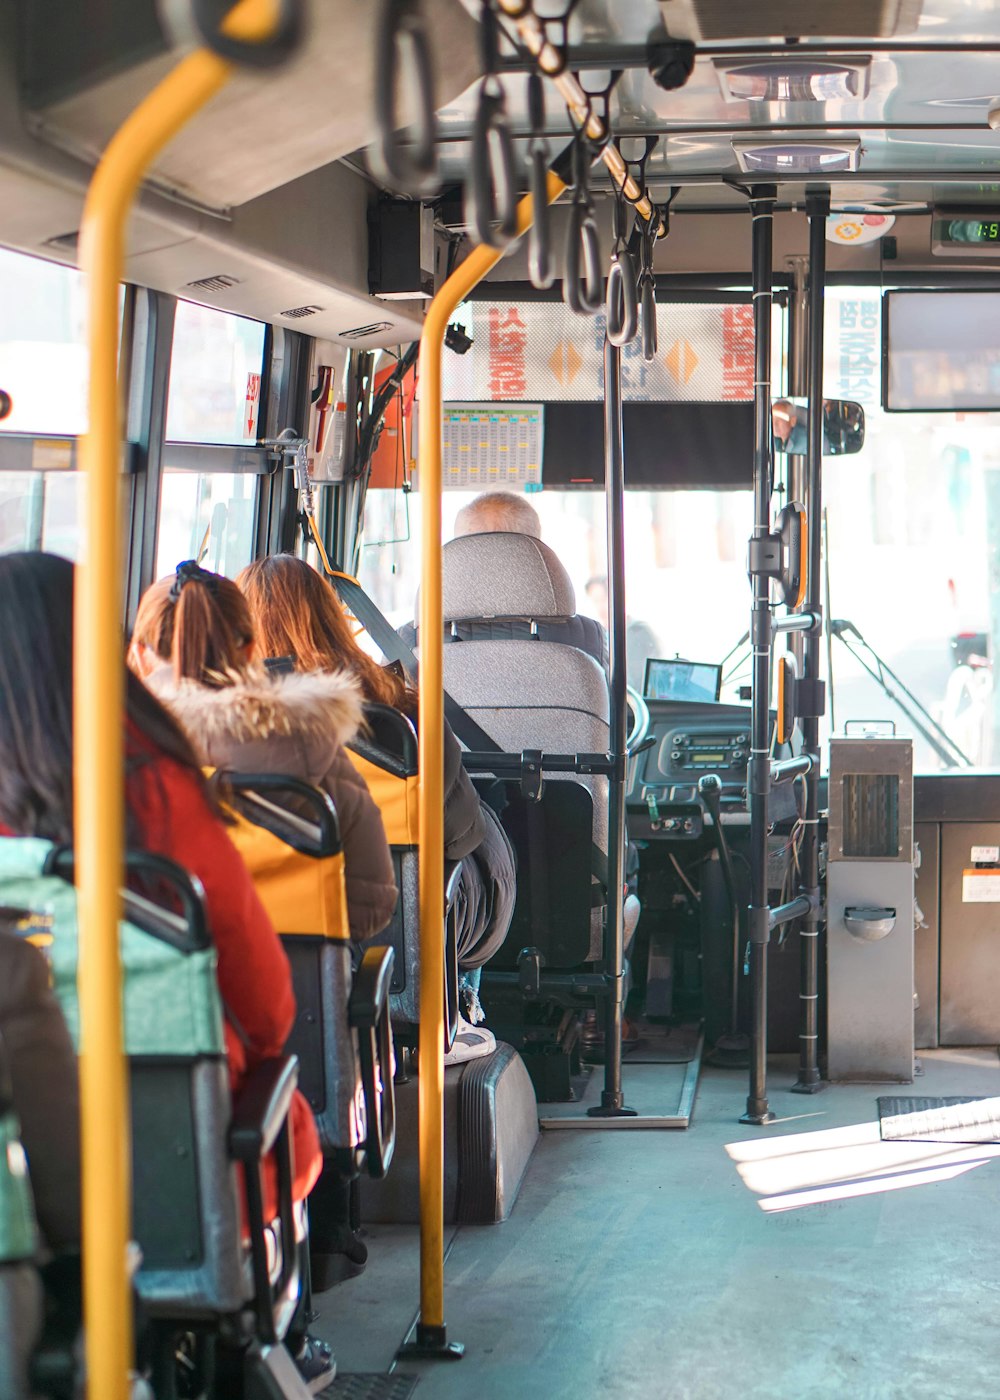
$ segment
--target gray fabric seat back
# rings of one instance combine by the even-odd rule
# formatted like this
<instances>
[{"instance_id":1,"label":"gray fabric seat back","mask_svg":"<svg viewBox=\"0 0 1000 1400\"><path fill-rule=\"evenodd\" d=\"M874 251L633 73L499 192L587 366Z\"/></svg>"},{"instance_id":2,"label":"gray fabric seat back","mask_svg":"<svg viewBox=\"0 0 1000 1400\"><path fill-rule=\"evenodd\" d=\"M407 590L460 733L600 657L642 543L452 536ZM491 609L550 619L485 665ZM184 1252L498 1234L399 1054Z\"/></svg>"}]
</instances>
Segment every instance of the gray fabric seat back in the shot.
<instances>
[{"instance_id":1,"label":"gray fabric seat back","mask_svg":"<svg viewBox=\"0 0 1000 1400\"><path fill-rule=\"evenodd\" d=\"M549 547L534 537L507 532L464 536L450 541L442 549L443 614L445 622L499 618L548 619L570 618L576 614L575 593L569 576L556 555Z\"/></svg>"},{"instance_id":2,"label":"gray fabric seat back","mask_svg":"<svg viewBox=\"0 0 1000 1400\"><path fill-rule=\"evenodd\" d=\"M444 685L452 696L506 752L531 748L559 752L607 751L609 740L609 695L606 674L595 660L574 647L546 640L478 640L456 643L444 649ZM576 603L572 581L555 553L537 538L520 534L501 532L460 537L445 545L442 556L444 624L490 619L556 622L575 617ZM608 785L605 778L549 774L553 782L570 777L590 789L594 810L594 844L607 855ZM600 956L603 915L596 907L591 920L591 958Z\"/></svg>"},{"instance_id":3,"label":"gray fabric seat back","mask_svg":"<svg viewBox=\"0 0 1000 1400\"><path fill-rule=\"evenodd\" d=\"M507 641L464 643L444 648L444 687L504 751L517 753L529 748L561 753L606 752L609 744L608 689L604 672L595 660L576 649L552 643ZM593 804L593 842L606 856L608 847L608 783L606 777L548 773L547 780L581 782L591 793ZM599 907L592 914L590 958L597 958L601 952L602 914Z\"/></svg>"}]
</instances>

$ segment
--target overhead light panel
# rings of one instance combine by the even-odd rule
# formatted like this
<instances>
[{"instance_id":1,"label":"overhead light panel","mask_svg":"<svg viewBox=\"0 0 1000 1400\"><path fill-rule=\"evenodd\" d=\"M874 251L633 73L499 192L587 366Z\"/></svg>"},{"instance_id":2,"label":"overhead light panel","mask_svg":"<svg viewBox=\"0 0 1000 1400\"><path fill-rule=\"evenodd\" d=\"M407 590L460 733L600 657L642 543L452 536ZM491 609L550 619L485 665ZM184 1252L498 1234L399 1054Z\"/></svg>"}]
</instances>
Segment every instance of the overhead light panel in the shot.
<instances>
[{"instance_id":1,"label":"overhead light panel","mask_svg":"<svg viewBox=\"0 0 1000 1400\"><path fill-rule=\"evenodd\" d=\"M915 31L921 16L923 0L755 0L751 3L734 3L730 0L659 0L661 13L667 30L672 37L688 39L696 43L745 39L758 42L767 37L813 38L818 37L858 40L890 38Z\"/></svg>"},{"instance_id":2,"label":"overhead light panel","mask_svg":"<svg viewBox=\"0 0 1000 1400\"><path fill-rule=\"evenodd\" d=\"M804 55L794 58L730 60L718 59L713 60L724 98L730 102L805 102L858 101L868 96L871 56L846 59L812 59Z\"/></svg>"},{"instance_id":3,"label":"overhead light panel","mask_svg":"<svg viewBox=\"0 0 1000 1400\"><path fill-rule=\"evenodd\" d=\"M732 146L741 171L748 174L791 175L808 175L858 171L861 149L860 138L849 138L842 140L783 140L767 142L748 139L733 139Z\"/></svg>"}]
</instances>

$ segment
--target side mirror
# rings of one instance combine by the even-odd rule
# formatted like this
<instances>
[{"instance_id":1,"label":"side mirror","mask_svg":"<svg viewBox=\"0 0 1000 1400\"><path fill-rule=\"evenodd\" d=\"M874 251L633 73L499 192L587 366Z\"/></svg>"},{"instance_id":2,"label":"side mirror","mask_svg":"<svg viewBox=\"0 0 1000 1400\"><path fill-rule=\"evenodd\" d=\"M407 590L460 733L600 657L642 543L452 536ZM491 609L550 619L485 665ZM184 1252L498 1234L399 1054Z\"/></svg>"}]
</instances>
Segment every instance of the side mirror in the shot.
<instances>
[{"instance_id":1,"label":"side mirror","mask_svg":"<svg viewBox=\"0 0 1000 1400\"><path fill-rule=\"evenodd\" d=\"M865 417L863 408L858 402L826 399L823 406L823 455L852 455L860 452L865 440ZM806 400L785 398L772 400L772 433L773 451L805 455L808 449L809 412Z\"/></svg>"}]
</instances>

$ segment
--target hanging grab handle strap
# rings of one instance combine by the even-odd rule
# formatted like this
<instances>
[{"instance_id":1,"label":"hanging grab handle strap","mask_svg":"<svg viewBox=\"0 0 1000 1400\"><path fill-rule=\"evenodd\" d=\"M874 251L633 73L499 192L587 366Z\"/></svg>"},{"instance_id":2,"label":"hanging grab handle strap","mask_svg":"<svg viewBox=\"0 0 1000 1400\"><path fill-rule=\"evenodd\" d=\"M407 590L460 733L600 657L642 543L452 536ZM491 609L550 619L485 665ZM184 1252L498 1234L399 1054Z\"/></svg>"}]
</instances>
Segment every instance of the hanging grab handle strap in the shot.
<instances>
[{"instance_id":1,"label":"hanging grab handle strap","mask_svg":"<svg viewBox=\"0 0 1000 1400\"><path fill-rule=\"evenodd\" d=\"M551 216L547 188L548 171L551 153L545 134L545 101L543 80L537 72L529 75L527 85L527 101L532 137L529 145L528 186L533 206L533 220L529 233L528 254L529 276L533 286L540 290L549 289L555 280L555 267L551 239Z\"/></svg>"},{"instance_id":2,"label":"hanging grab handle strap","mask_svg":"<svg viewBox=\"0 0 1000 1400\"><path fill-rule=\"evenodd\" d=\"M632 254L625 245L625 199L623 193L619 192L613 206L613 250L607 285L606 308L607 336L612 345L619 347L629 344L636 336L638 329L638 298L635 266Z\"/></svg>"},{"instance_id":3,"label":"hanging grab handle strap","mask_svg":"<svg viewBox=\"0 0 1000 1400\"><path fill-rule=\"evenodd\" d=\"M379 181L415 198L426 198L436 193L439 187L436 144L437 131L431 46L425 17L417 0L383 0L376 31L375 74L375 113L380 135L368 154L372 172ZM404 59L408 52L412 87L416 95L417 119L403 134L397 102Z\"/></svg>"},{"instance_id":4,"label":"hanging grab handle strap","mask_svg":"<svg viewBox=\"0 0 1000 1400\"><path fill-rule=\"evenodd\" d=\"M498 75L498 34L496 17L488 0L484 0L481 11L480 30L483 76L472 136L469 176L466 185L466 220L480 243L495 249L504 248L515 237L517 230L517 192L515 176L513 139L507 116L505 91Z\"/></svg>"},{"instance_id":5,"label":"hanging grab handle strap","mask_svg":"<svg viewBox=\"0 0 1000 1400\"><path fill-rule=\"evenodd\" d=\"M594 315L604 306L603 279L601 272L599 236L589 184L590 146L582 128L577 134L573 150L574 178L574 195L567 226L567 236L565 258L564 301L575 314Z\"/></svg>"}]
</instances>

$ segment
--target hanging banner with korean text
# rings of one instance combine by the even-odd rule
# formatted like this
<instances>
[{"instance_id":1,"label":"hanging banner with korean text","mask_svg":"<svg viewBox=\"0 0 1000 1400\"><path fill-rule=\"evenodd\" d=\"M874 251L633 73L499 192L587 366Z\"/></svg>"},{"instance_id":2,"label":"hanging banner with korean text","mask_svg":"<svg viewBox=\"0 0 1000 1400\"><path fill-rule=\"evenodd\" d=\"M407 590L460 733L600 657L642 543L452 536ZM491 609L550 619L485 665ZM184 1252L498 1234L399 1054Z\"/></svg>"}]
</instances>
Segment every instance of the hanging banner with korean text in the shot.
<instances>
[{"instance_id":1,"label":"hanging banner with korean text","mask_svg":"<svg viewBox=\"0 0 1000 1400\"><path fill-rule=\"evenodd\" d=\"M443 380L444 402L594 402L603 400L605 316L578 317L561 303L519 303L486 301L466 303L455 316L474 342L467 354L445 353ZM621 351L623 398L630 402L702 402L747 401L753 398L753 313L751 304L662 304L657 307L658 353L651 364L645 362L638 337Z\"/></svg>"}]
</instances>

